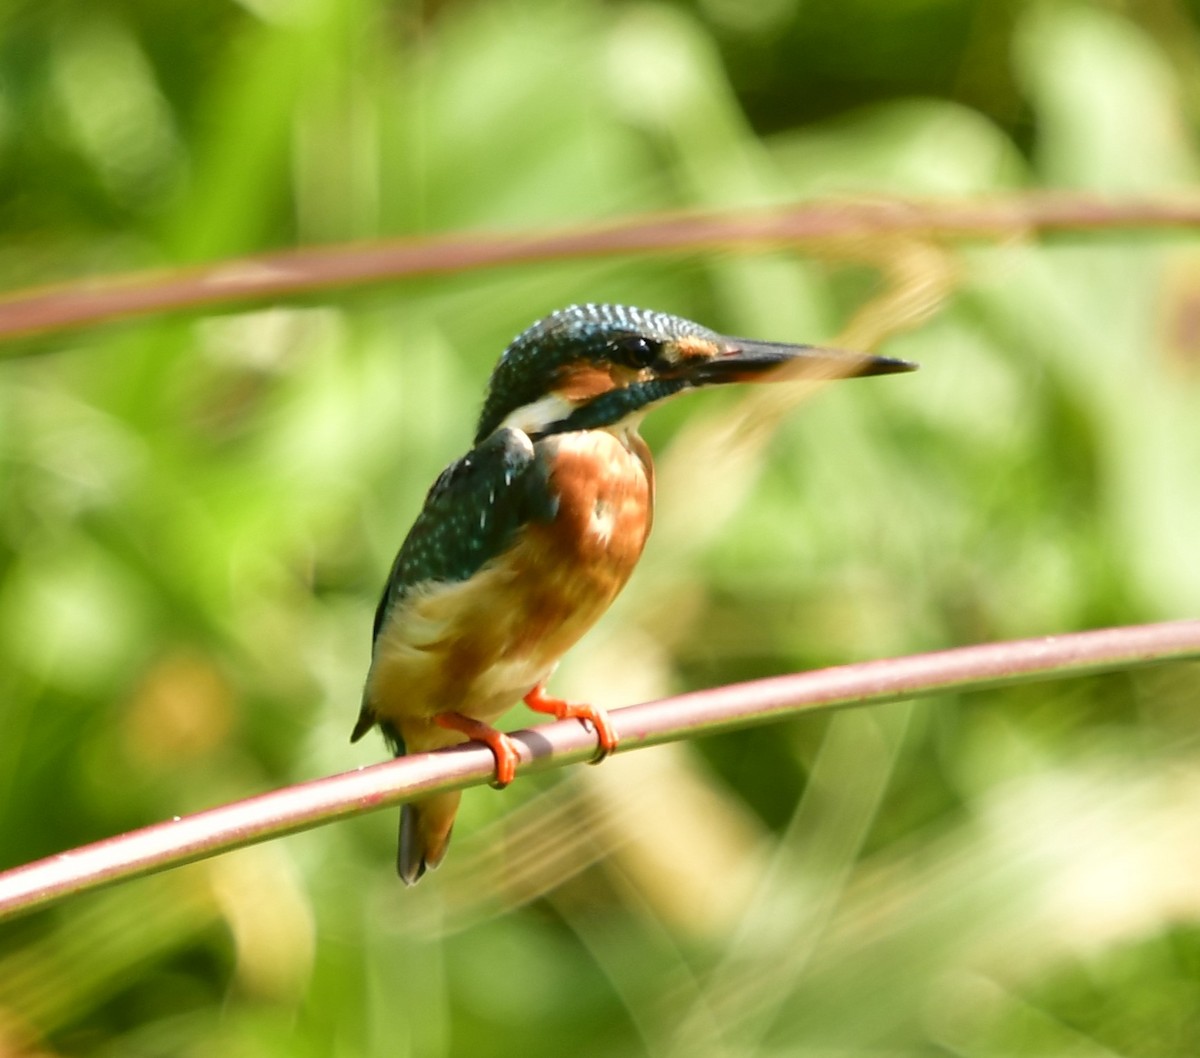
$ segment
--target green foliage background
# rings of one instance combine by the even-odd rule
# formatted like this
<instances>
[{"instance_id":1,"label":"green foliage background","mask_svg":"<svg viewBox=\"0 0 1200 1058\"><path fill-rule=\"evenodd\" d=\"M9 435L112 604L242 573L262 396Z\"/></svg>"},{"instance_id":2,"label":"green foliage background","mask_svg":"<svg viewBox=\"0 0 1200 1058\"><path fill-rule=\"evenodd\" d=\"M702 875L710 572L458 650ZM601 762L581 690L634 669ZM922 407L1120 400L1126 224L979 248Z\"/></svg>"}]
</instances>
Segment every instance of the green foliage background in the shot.
<instances>
[{"instance_id":1,"label":"green foliage background","mask_svg":"<svg viewBox=\"0 0 1200 1058\"><path fill-rule=\"evenodd\" d=\"M782 339L883 338L882 351L922 362L920 374L823 390L745 461L694 460L699 438L736 408L738 393L699 397L658 412L646 428L660 459L662 516L641 569L617 608L560 669L556 690L612 705L688 688L940 646L1195 614L1200 596L1200 257L1193 240L1133 235L1035 241L1016 231L993 246L951 250L931 240L865 240L851 247L528 266L212 315L140 322L13 346L0 371L0 863L11 866L128 828L382 758L381 744L349 746L378 584L431 479L466 446L488 368L514 332L551 309L576 300L620 300L681 312L727 332ZM381 813L72 901L0 928L0 1055L951 1055L1192 1056L1200 1039L1200 695L1195 665L792 722L468 794L449 861L413 891L392 876L394 812ZM6 287L372 236L565 225L658 209L756 206L817 196L976 196L1033 189L1163 196L1195 186L1200 85L1196 8L1179 0L880 0L653 3L547 0L407 4L382 0L41 0L0 13L0 285Z\"/></svg>"}]
</instances>

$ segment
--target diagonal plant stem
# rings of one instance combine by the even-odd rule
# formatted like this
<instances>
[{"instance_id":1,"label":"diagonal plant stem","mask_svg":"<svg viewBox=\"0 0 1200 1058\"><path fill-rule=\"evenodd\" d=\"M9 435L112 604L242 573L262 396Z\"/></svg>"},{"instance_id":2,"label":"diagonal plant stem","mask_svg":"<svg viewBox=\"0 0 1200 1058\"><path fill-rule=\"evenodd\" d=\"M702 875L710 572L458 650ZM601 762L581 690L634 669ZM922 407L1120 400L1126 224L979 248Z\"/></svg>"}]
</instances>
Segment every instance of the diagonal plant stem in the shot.
<instances>
[{"instance_id":1,"label":"diagonal plant stem","mask_svg":"<svg viewBox=\"0 0 1200 1058\"><path fill-rule=\"evenodd\" d=\"M0 340L81 328L114 320L187 309L207 308L401 279L435 276L554 260L678 254L719 249L811 246L873 237L904 235L950 240L995 241L1028 232L1087 232L1200 227L1200 195L1143 200L1107 200L1088 195L1036 192L974 201L843 200L784 205L768 210L724 213L696 212L642 216L598 226L521 233L467 232L283 251L188 268L124 274L11 293L0 299Z\"/></svg>"},{"instance_id":2,"label":"diagonal plant stem","mask_svg":"<svg viewBox=\"0 0 1200 1058\"><path fill-rule=\"evenodd\" d=\"M1200 618L988 644L807 672L697 692L616 710L611 716L625 751L811 712L890 702L912 697L999 687L1041 679L1066 678L1148 664L1200 658ZM131 832L0 873L0 920L52 903L64 897L401 802L423 794L481 784L491 778L494 764L491 751L477 742L451 749L416 755L301 784ZM594 734L572 720L514 733L523 770L540 770L590 759L595 752Z\"/></svg>"}]
</instances>

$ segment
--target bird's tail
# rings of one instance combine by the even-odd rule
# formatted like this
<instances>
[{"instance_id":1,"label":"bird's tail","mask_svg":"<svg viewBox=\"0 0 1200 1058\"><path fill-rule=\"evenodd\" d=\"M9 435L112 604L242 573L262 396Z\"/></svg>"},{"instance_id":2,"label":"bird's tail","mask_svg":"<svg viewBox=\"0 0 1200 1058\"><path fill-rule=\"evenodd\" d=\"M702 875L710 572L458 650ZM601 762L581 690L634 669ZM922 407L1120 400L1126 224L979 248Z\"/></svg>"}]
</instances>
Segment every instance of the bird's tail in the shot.
<instances>
[{"instance_id":1,"label":"bird's tail","mask_svg":"<svg viewBox=\"0 0 1200 1058\"><path fill-rule=\"evenodd\" d=\"M399 833L397 872L406 885L414 885L427 870L437 867L444 857L448 846L455 818L461 798L461 790L422 798L402 806Z\"/></svg>"},{"instance_id":2,"label":"bird's tail","mask_svg":"<svg viewBox=\"0 0 1200 1058\"><path fill-rule=\"evenodd\" d=\"M354 728L350 738L350 743L355 743L359 740L376 725L376 718L366 702L364 701Z\"/></svg>"}]
</instances>

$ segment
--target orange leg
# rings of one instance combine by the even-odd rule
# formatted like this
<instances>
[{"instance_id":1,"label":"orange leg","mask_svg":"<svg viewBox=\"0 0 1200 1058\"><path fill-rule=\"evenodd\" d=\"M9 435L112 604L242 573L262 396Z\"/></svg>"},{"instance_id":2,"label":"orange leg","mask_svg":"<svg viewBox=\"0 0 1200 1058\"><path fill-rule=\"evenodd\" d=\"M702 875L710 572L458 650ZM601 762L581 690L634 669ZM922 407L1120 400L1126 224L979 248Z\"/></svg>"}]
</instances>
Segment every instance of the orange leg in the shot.
<instances>
[{"instance_id":1,"label":"orange leg","mask_svg":"<svg viewBox=\"0 0 1200 1058\"><path fill-rule=\"evenodd\" d=\"M519 759L519 753L515 745L507 735L488 725L456 712L444 712L433 717L434 723L443 728L464 734L470 739L485 743L492 751L495 758L496 772L492 785L501 790L513 780Z\"/></svg>"},{"instance_id":2,"label":"orange leg","mask_svg":"<svg viewBox=\"0 0 1200 1058\"><path fill-rule=\"evenodd\" d=\"M538 684L523 699L526 705L535 711L552 715L559 719L576 718L591 724L597 735L597 751L590 763L601 763L618 745L618 737L605 710L585 704L573 704L547 695L543 684Z\"/></svg>"}]
</instances>

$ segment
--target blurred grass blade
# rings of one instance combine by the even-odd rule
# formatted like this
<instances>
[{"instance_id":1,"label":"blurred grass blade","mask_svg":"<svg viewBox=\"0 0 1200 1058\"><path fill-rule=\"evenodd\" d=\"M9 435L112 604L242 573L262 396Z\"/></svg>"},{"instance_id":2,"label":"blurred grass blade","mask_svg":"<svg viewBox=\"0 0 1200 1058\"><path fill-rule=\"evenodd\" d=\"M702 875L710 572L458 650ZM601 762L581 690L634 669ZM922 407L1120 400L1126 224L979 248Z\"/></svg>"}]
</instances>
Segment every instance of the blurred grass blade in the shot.
<instances>
[{"instance_id":1,"label":"blurred grass blade","mask_svg":"<svg viewBox=\"0 0 1200 1058\"><path fill-rule=\"evenodd\" d=\"M1194 195L1110 201L1086 195L1031 193L972 202L836 201L735 213L694 212L636 218L608 225L499 235L471 232L292 250L221 261L210 266L117 275L8 294L0 303L0 340L88 327L113 320L188 309L207 308L404 279L444 275L546 261L672 254L751 247L763 249L901 234L954 239L1005 240L1031 231L1058 232L1186 228L1200 227L1200 198Z\"/></svg>"}]
</instances>

